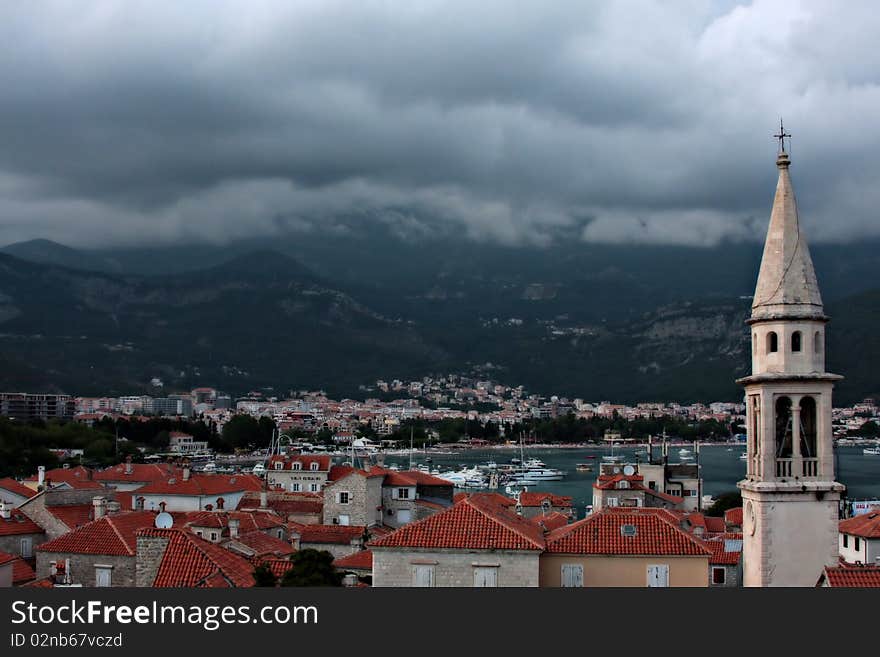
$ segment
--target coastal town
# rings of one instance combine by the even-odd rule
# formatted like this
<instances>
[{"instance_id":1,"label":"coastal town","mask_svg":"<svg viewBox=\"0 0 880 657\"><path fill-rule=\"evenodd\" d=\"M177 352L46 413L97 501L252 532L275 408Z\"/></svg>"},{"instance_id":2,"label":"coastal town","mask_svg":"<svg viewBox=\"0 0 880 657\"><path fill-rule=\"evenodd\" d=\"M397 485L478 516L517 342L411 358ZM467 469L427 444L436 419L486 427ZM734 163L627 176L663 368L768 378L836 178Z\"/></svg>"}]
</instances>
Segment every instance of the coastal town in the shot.
<instances>
[{"instance_id":1,"label":"coastal town","mask_svg":"<svg viewBox=\"0 0 880 657\"><path fill-rule=\"evenodd\" d=\"M251 451L252 468L217 466L221 456L190 434L169 431L167 452L136 449L107 468L75 463L84 453L53 454L63 465L0 480L0 585L38 587L227 587L329 585L389 587L594 587L880 586L880 504L846 507L834 445L864 443L863 456L877 458L877 404L870 400L848 408L833 409L830 391L840 376L824 371L824 311L806 243L801 234L780 126L779 178L752 310L752 374L737 381L745 388L745 403L623 405L535 395L486 380L449 376L406 383L377 381L374 388L392 399L332 400L319 391L278 399L254 393L237 400L208 387L166 397L76 398L54 395L2 394L0 410L8 423L66 421L90 426L126 417L148 422L153 415L193 418L221 433L243 414L267 420L272 432L268 447ZM590 474L591 502L581 516L571 497L546 489L566 474L526 454L526 437L537 443L533 421L588 421L597 418L634 422L664 418L716 423L717 433L675 450L676 436L649 435L642 450L625 456L614 449L636 438L613 427L602 433L610 453L585 455L576 468ZM413 464L415 422L427 425L465 419L464 428L493 426L493 441L458 434L451 444L474 448L496 442L520 447L520 456L450 474L431 467L428 446L434 436L423 432L424 464ZM740 443L744 469L735 504L705 498L700 456L702 442ZM409 464L387 463L388 456L408 454L399 430L410 423Z\"/></svg>"}]
</instances>

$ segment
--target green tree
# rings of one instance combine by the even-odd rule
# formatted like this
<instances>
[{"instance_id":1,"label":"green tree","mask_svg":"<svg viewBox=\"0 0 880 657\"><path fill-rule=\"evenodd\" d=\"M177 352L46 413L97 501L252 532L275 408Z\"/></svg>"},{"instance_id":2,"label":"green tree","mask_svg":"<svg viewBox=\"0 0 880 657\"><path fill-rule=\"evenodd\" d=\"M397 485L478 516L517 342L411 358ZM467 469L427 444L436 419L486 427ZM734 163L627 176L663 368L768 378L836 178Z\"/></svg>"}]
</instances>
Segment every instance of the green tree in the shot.
<instances>
[{"instance_id":1,"label":"green tree","mask_svg":"<svg viewBox=\"0 0 880 657\"><path fill-rule=\"evenodd\" d=\"M742 499L741 494L738 490L723 493L718 496L713 504L704 514L708 516L719 517L723 516L725 511L734 508L742 507Z\"/></svg>"},{"instance_id":2,"label":"green tree","mask_svg":"<svg viewBox=\"0 0 880 657\"><path fill-rule=\"evenodd\" d=\"M334 556L327 551L320 551L312 549L303 549L294 554L291 560L292 567L282 578L281 585L285 587L301 587L315 586L332 587L341 586L343 577L342 573L337 572L333 566Z\"/></svg>"},{"instance_id":3,"label":"green tree","mask_svg":"<svg viewBox=\"0 0 880 657\"><path fill-rule=\"evenodd\" d=\"M278 578L266 564L260 564L254 568L253 576L255 581L255 586L260 587L275 587L278 583Z\"/></svg>"}]
</instances>

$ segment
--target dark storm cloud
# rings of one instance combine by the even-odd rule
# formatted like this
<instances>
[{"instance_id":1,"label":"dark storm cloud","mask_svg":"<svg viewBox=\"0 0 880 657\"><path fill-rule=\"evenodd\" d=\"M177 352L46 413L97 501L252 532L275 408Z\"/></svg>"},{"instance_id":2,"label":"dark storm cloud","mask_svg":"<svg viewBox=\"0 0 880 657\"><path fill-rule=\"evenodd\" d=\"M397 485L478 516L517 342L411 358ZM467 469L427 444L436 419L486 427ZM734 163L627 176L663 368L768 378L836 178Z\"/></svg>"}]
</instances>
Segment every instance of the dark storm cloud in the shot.
<instances>
[{"instance_id":1,"label":"dark storm cloud","mask_svg":"<svg viewBox=\"0 0 880 657\"><path fill-rule=\"evenodd\" d=\"M496 3L84 2L22 3L6 8L0 31L0 243L41 236L79 245L172 240L224 241L240 236L294 230L346 230L342 216L384 223L403 236L429 235L438 224L477 239L540 243L574 230L590 241L714 244L723 239L752 239L765 228L775 177L771 134L780 113L795 136L793 173L805 222L814 241L880 235L874 215L880 134L874 118L880 102L874 40L880 26L872 4L847 3L846 14L831 4L772 1L751 3Z\"/></svg>"}]
</instances>

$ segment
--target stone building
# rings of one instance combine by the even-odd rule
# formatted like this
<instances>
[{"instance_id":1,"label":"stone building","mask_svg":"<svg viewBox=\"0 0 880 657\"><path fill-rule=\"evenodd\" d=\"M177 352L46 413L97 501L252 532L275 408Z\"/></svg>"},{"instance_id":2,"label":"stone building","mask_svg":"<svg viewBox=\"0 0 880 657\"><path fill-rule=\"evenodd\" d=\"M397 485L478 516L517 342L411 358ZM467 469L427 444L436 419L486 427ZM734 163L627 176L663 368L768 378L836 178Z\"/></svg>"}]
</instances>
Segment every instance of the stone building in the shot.
<instances>
[{"instance_id":1,"label":"stone building","mask_svg":"<svg viewBox=\"0 0 880 657\"><path fill-rule=\"evenodd\" d=\"M744 586L814 586L824 567L838 563L838 507L843 485L835 481L831 419L833 385L843 377L825 372L826 318L811 257L800 225L796 201L789 174L790 160L783 147L777 156L778 181L749 323L751 332L752 374L737 381L746 388L747 466L746 477L738 483L743 498L744 518Z\"/></svg>"},{"instance_id":2,"label":"stone building","mask_svg":"<svg viewBox=\"0 0 880 657\"><path fill-rule=\"evenodd\" d=\"M64 565L68 583L92 587L135 586L136 544L136 533L141 529L154 526L156 514L148 511L132 511L109 515L99 509L97 519L73 531L41 545L36 550L36 571L38 579L54 575L59 565Z\"/></svg>"},{"instance_id":3,"label":"stone building","mask_svg":"<svg viewBox=\"0 0 880 657\"><path fill-rule=\"evenodd\" d=\"M382 485L385 477L384 470L377 468L367 470L356 469L346 466L334 466L330 472L331 479L324 488L323 524L371 526L383 524Z\"/></svg>"},{"instance_id":4,"label":"stone building","mask_svg":"<svg viewBox=\"0 0 880 657\"><path fill-rule=\"evenodd\" d=\"M544 546L544 530L513 512L511 504L501 504L495 494L475 494L463 497L452 507L426 519L408 524L394 532L369 544L373 557L373 587L538 587L539 558Z\"/></svg>"},{"instance_id":5,"label":"stone building","mask_svg":"<svg viewBox=\"0 0 880 657\"><path fill-rule=\"evenodd\" d=\"M270 486L282 488L286 491L295 493L299 492L320 493L328 480L330 470L333 465L332 458L327 455L276 455L271 458L266 470L266 477Z\"/></svg>"},{"instance_id":6,"label":"stone building","mask_svg":"<svg viewBox=\"0 0 880 657\"><path fill-rule=\"evenodd\" d=\"M29 518L21 511L4 502L0 504L0 552L7 553L27 559L32 559L34 548L45 540L46 534L43 528Z\"/></svg>"}]
</instances>

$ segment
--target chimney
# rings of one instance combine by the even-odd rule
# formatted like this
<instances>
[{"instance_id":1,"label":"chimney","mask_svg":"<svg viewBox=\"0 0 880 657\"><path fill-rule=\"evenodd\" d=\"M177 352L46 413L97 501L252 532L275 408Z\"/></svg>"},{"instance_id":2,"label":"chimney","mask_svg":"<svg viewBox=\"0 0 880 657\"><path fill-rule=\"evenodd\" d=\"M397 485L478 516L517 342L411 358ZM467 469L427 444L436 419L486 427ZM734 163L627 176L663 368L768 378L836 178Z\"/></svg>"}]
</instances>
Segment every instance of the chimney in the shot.
<instances>
[{"instance_id":1,"label":"chimney","mask_svg":"<svg viewBox=\"0 0 880 657\"><path fill-rule=\"evenodd\" d=\"M142 496L138 496L135 501L135 509L138 510L144 510L145 504L145 498Z\"/></svg>"},{"instance_id":2,"label":"chimney","mask_svg":"<svg viewBox=\"0 0 880 657\"><path fill-rule=\"evenodd\" d=\"M182 476L182 480L187 482L190 478L190 467L188 462L185 462L183 466Z\"/></svg>"},{"instance_id":3,"label":"chimney","mask_svg":"<svg viewBox=\"0 0 880 657\"><path fill-rule=\"evenodd\" d=\"M353 587L357 586L358 580L356 575L352 573L346 573L343 579L343 586L348 587Z\"/></svg>"},{"instance_id":4,"label":"chimney","mask_svg":"<svg viewBox=\"0 0 880 657\"><path fill-rule=\"evenodd\" d=\"M38 477L37 481L39 486L44 485L46 468L41 464L38 468Z\"/></svg>"},{"instance_id":5,"label":"chimney","mask_svg":"<svg viewBox=\"0 0 880 657\"><path fill-rule=\"evenodd\" d=\"M229 518L228 522L230 535L231 538L237 538L239 535L239 519L235 518Z\"/></svg>"},{"instance_id":6,"label":"chimney","mask_svg":"<svg viewBox=\"0 0 880 657\"><path fill-rule=\"evenodd\" d=\"M216 501L217 506L218 510L223 510L225 502L224 498L222 497L218 497Z\"/></svg>"},{"instance_id":7,"label":"chimney","mask_svg":"<svg viewBox=\"0 0 880 657\"><path fill-rule=\"evenodd\" d=\"M109 500L106 504L106 514L112 514L120 512L121 508L121 504L115 500Z\"/></svg>"},{"instance_id":8,"label":"chimney","mask_svg":"<svg viewBox=\"0 0 880 657\"><path fill-rule=\"evenodd\" d=\"M132 463L132 459L131 455L127 455L125 461L125 474L127 475L131 475L133 471Z\"/></svg>"},{"instance_id":9,"label":"chimney","mask_svg":"<svg viewBox=\"0 0 880 657\"><path fill-rule=\"evenodd\" d=\"M267 493L264 489L260 494L260 509L264 509L268 508L268 498Z\"/></svg>"},{"instance_id":10,"label":"chimney","mask_svg":"<svg viewBox=\"0 0 880 657\"><path fill-rule=\"evenodd\" d=\"M166 502L163 501L159 503L159 505L160 513L164 513L166 508Z\"/></svg>"},{"instance_id":11,"label":"chimney","mask_svg":"<svg viewBox=\"0 0 880 657\"><path fill-rule=\"evenodd\" d=\"M93 517L96 520L104 516L106 511L105 497L97 496L92 498L93 512L94 510Z\"/></svg>"},{"instance_id":12,"label":"chimney","mask_svg":"<svg viewBox=\"0 0 880 657\"><path fill-rule=\"evenodd\" d=\"M7 520L11 518L11 506L4 502L0 502L0 518Z\"/></svg>"},{"instance_id":13,"label":"chimney","mask_svg":"<svg viewBox=\"0 0 880 657\"><path fill-rule=\"evenodd\" d=\"M211 504L206 504L205 506L205 510L211 512L209 511L213 511L214 506Z\"/></svg>"},{"instance_id":14,"label":"chimney","mask_svg":"<svg viewBox=\"0 0 880 657\"><path fill-rule=\"evenodd\" d=\"M50 576L54 578L57 574L58 570L56 561L50 561L49 564L49 570Z\"/></svg>"}]
</instances>

